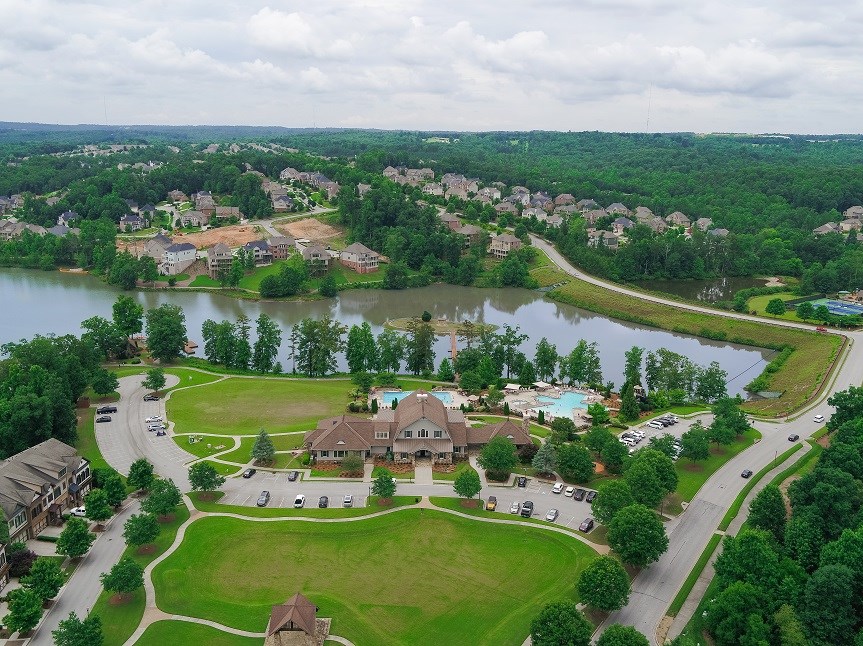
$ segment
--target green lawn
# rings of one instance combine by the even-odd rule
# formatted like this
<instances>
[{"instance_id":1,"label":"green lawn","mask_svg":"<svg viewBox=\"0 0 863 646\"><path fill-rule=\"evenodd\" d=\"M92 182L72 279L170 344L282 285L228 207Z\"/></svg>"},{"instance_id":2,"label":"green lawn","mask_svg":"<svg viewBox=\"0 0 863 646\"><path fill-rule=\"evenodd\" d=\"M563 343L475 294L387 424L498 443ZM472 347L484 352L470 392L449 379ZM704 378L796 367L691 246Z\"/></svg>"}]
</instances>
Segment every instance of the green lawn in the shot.
<instances>
[{"instance_id":1,"label":"green lawn","mask_svg":"<svg viewBox=\"0 0 863 646\"><path fill-rule=\"evenodd\" d=\"M309 288L315 290L319 288L324 277L328 274L333 277L337 286L349 285L358 283L375 282L382 282L384 271L380 268L375 271L363 274L358 273L341 265L338 263L334 263L326 274L312 278L309 282Z\"/></svg>"},{"instance_id":2,"label":"green lawn","mask_svg":"<svg viewBox=\"0 0 863 646\"><path fill-rule=\"evenodd\" d=\"M729 460L739 453L753 444L756 439L761 437L760 433L754 429L750 429L736 440L731 445L725 446L711 444L711 455L706 461L694 462L687 458L681 458L675 463L676 471L679 477L679 481L676 493L680 495L682 500L690 502L703 483L717 470Z\"/></svg>"},{"instance_id":3,"label":"green lawn","mask_svg":"<svg viewBox=\"0 0 863 646\"><path fill-rule=\"evenodd\" d=\"M789 293L779 293L756 296L749 299L747 306L747 311L753 311L762 316L766 316L772 318L777 318L789 320L797 322L803 322L796 315L794 310L786 311L786 313L777 317L766 313L766 307L769 301L778 298L784 301L794 300L802 297L798 294Z\"/></svg>"},{"instance_id":4,"label":"green lawn","mask_svg":"<svg viewBox=\"0 0 863 646\"><path fill-rule=\"evenodd\" d=\"M180 448L198 457L208 457L226 450L234 446L234 442L233 438L220 436L204 435L197 435L194 437L201 437L200 441L193 443L188 442L191 436L182 435L173 438Z\"/></svg>"},{"instance_id":5,"label":"green lawn","mask_svg":"<svg viewBox=\"0 0 863 646\"><path fill-rule=\"evenodd\" d=\"M219 462L208 460L203 461L211 466L221 475L226 476L230 476L238 474L242 467L229 465Z\"/></svg>"},{"instance_id":6,"label":"green lawn","mask_svg":"<svg viewBox=\"0 0 863 646\"><path fill-rule=\"evenodd\" d=\"M142 619L145 607L145 599L144 588L139 588L130 600L118 605L111 605L110 600L114 593L102 592L89 614L98 614L101 618L105 639L104 646L120 646L130 637ZM145 567L168 549L173 542L179 526L189 518L189 512L185 505L178 505L173 520L160 525L162 532L154 543L156 549L148 554L142 555L137 553L137 548L127 548L123 554L132 557L141 567Z\"/></svg>"},{"instance_id":7,"label":"green lawn","mask_svg":"<svg viewBox=\"0 0 863 646\"><path fill-rule=\"evenodd\" d=\"M189 284L189 287L213 287L218 288L222 287L221 283L217 280L215 280L206 275L201 274L201 275L196 276L194 280Z\"/></svg>"},{"instance_id":8,"label":"green lawn","mask_svg":"<svg viewBox=\"0 0 863 646\"><path fill-rule=\"evenodd\" d=\"M238 448L219 457L224 460L244 464L251 460L251 453L256 437L242 437L240 448ZM270 436L276 451L287 451L301 447L303 443L304 434L299 433L294 435Z\"/></svg>"},{"instance_id":9,"label":"green lawn","mask_svg":"<svg viewBox=\"0 0 863 646\"><path fill-rule=\"evenodd\" d=\"M476 471L467 460L458 463L454 472L450 473L445 473L433 471L433 480L441 480L454 481L457 476L465 470Z\"/></svg>"},{"instance_id":10,"label":"green lawn","mask_svg":"<svg viewBox=\"0 0 863 646\"><path fill-rule=\"evenodd\" d=\"M168 644L205 644L209 646L260 646L264 641L260 638L252 638L232 634L204 625L182 621L163 620L150 625L136 643L136 646L164 646Z\"/></svg>"},{"instance_id":11,"label":"green lawn","mask_svg":"<svg viewBox=\"0 0 863 646\"><path fill-rule=\"evenodd\" d=\"M577 576L596 555L588 546L566 535L511 526L482 524L429 510L413 509L356 522L322 524L281 522L257 523L231 518L202 518L189 527L183 545L153 571L158 607L167 612L205 618L246 630L264 631L272 604L280 603L299 590L319 606L319 615L334 618L331 631L358 644L522 644L538 607L555 599L576 599ZM266 546L266 558L261 558L261 546Z\"/></svg>"},{"instance_id":12,"label":"green lawn","mask_svg":"<svg viewBox=\"0 0 863 646\"><path fill-rule=\"evenodd\" d=\"M238 286L241 288L257 292L260 292L260 284L262 280L268 276L273 276L278 275L286 261L280 260L269 265L256 268L240 280Z\"/></svg>"},{"instance_id":13,"label":"green lawn","mask_svg":"<svg viewBox=\"0 0 863 646\"><path fill-rule=\"evenodd\" d=\"M196 386L214 382L221 378L221 375L211 374L181 367L165 367L165 373L179 377L180 382L175 386L170 388L166 388L164 392L191 386ZM137 365L125 365L111 370L120 378L127 376L145 373L153 367L145 364Z\"/></svg>"},{"instance_id":14,"label":"green lawn","mask_svg":"<svg viewBox=\"0 0 863 646\"><path fill-rule=\"evenodd\" d=\"M364 516L393 508L416 504L417 498L413 496L394 496L389 504L381 505L377 496L369 497L367 506L347 508L336 506L320 509L311 500L307 499L307 507L301 509L269 507L262 508L239 505L229 505L218 502L224 493L216 492L214 500L210 501L201 500L201 493L192 491L188 495L197 509L208 512L237 514L253 518L321 517L326 518L346 518ZM333 504L342 504L340 499Z\"/></svg>"},{"instance_id":15,"label":"green lawn","mask_svg":"<svg viewBox=\"0 0 863 646\"><path fill-rule=\"evenodd\" d=\"M94 420L95 414L95 408L75 409L75 412L78 420L77 427L77 438L76 447L79 454L86 458L90 462L91 470L110 467L103 457L96 441Z\"/></svg>"},{"instance_id":16,"label":"green lawn","mask_svg":"<svg viewBox=\"0 0 863 646\"><path fill-rule=\"evenodd\" d=\"M321 418L337 415L345 411L352 385L349 381L301 380L267 380L263 378L229 378L206 387L176 392L166 404L169 417L175 424L175 432L191 432L207 434L256 435L262 427L271 433L313 430Z\"/></svg>"}]
</instances>

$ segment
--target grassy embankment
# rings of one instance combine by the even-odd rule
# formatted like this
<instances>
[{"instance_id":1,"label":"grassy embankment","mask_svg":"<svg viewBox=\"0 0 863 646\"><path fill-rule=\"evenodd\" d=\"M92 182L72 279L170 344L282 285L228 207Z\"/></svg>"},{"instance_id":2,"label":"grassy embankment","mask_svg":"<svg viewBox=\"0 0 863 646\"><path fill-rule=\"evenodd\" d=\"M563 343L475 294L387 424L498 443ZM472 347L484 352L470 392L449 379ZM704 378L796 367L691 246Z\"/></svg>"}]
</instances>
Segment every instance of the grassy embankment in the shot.
<instances>
[{"instance_id":1,"label":"grassy embankment","mask_svg":"<svg viewBox=\"0 0 863 646\"><path fill-rule=\"evenodd\" d=\"M700 336L715 340L778 350L787 347L794 349L783 365L769 376L769 389L785 393L779 398L748 402L743 406L750 412L770 416L784 415L803 406L823 385L841 344L840 336L829 334L820 334L814 331L785 328L757 322L740 320L685 310L620 294L582 281L571 281L548 294L552 299L618 319L681 333Z\"/></svg>"}]
</instances>

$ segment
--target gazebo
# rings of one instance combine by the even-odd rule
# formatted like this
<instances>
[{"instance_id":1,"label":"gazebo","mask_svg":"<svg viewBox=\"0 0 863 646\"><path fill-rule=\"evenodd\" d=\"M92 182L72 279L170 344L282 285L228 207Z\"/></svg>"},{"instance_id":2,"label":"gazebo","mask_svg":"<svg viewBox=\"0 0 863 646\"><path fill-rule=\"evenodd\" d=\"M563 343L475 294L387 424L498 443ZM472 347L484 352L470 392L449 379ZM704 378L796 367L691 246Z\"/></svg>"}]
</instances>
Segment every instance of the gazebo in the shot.
<instances>
[{"instance_id":1,"label":"gazebo","mask_svg":"<svg viewBox=\"0 0 863 646\"><path fill-rule=\"evenodd\" d=\"M328 631L329 621L319 622L316 616L317 608L313 603L298 592L283 604L273 606L266 634L265 646L316 646L324 640ZM319 640L319 635L322 631L324 638Z\"/></svg>"}]
</instances>

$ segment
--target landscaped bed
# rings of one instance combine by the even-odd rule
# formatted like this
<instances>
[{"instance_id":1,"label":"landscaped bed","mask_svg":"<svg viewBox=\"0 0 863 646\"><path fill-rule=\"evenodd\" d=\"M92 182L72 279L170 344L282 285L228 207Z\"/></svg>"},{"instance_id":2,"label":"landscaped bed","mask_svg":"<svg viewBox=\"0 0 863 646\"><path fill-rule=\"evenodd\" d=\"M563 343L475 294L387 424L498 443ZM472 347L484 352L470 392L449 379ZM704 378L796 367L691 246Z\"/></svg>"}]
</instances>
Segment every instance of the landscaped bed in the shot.
<instances>
[{"instance_id":1,"label":"landscaped bed","mask_svg":"<svg viewBox=\"0 0 863 646\"><path fill-rule=\"evenodd\" d=\"M319 607L319 616L333 617L332 632L359 644L522 644L538 607L557 599L576 599L575 583L580 572L593 560L596 552L577 540L555 532L538 532L529 528L487 524L428 510L411 509L363 521L324 524L281 522L258 523L225 517L200 519L188 528L183 545L152 572L158 606L166 612L205 618L245 630L264 631L272 607L300 590Z\"/></svg>"}]
</instances>

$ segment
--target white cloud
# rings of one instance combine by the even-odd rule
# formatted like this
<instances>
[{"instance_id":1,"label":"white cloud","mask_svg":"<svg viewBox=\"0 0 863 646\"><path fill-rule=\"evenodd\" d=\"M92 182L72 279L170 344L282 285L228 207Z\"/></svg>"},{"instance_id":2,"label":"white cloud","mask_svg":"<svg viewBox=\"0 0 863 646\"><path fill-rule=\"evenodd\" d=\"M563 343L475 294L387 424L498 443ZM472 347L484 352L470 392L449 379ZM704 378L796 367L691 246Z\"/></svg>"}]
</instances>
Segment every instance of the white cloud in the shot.
<instances>
[{"instance_id":1,"label":"white cloud","mask_svg":"<svg viewBox=\"0 0 863 646\"><path fill-rule=\"evenodd\" d=\"M353 52L353 46L348 40L327 32L320 24L296 12L288 13L265 7L249 18L248 30L253 42L266 49L295 54L324 58L344 59L350 57Z\"/></svg>"}]
</instances>

